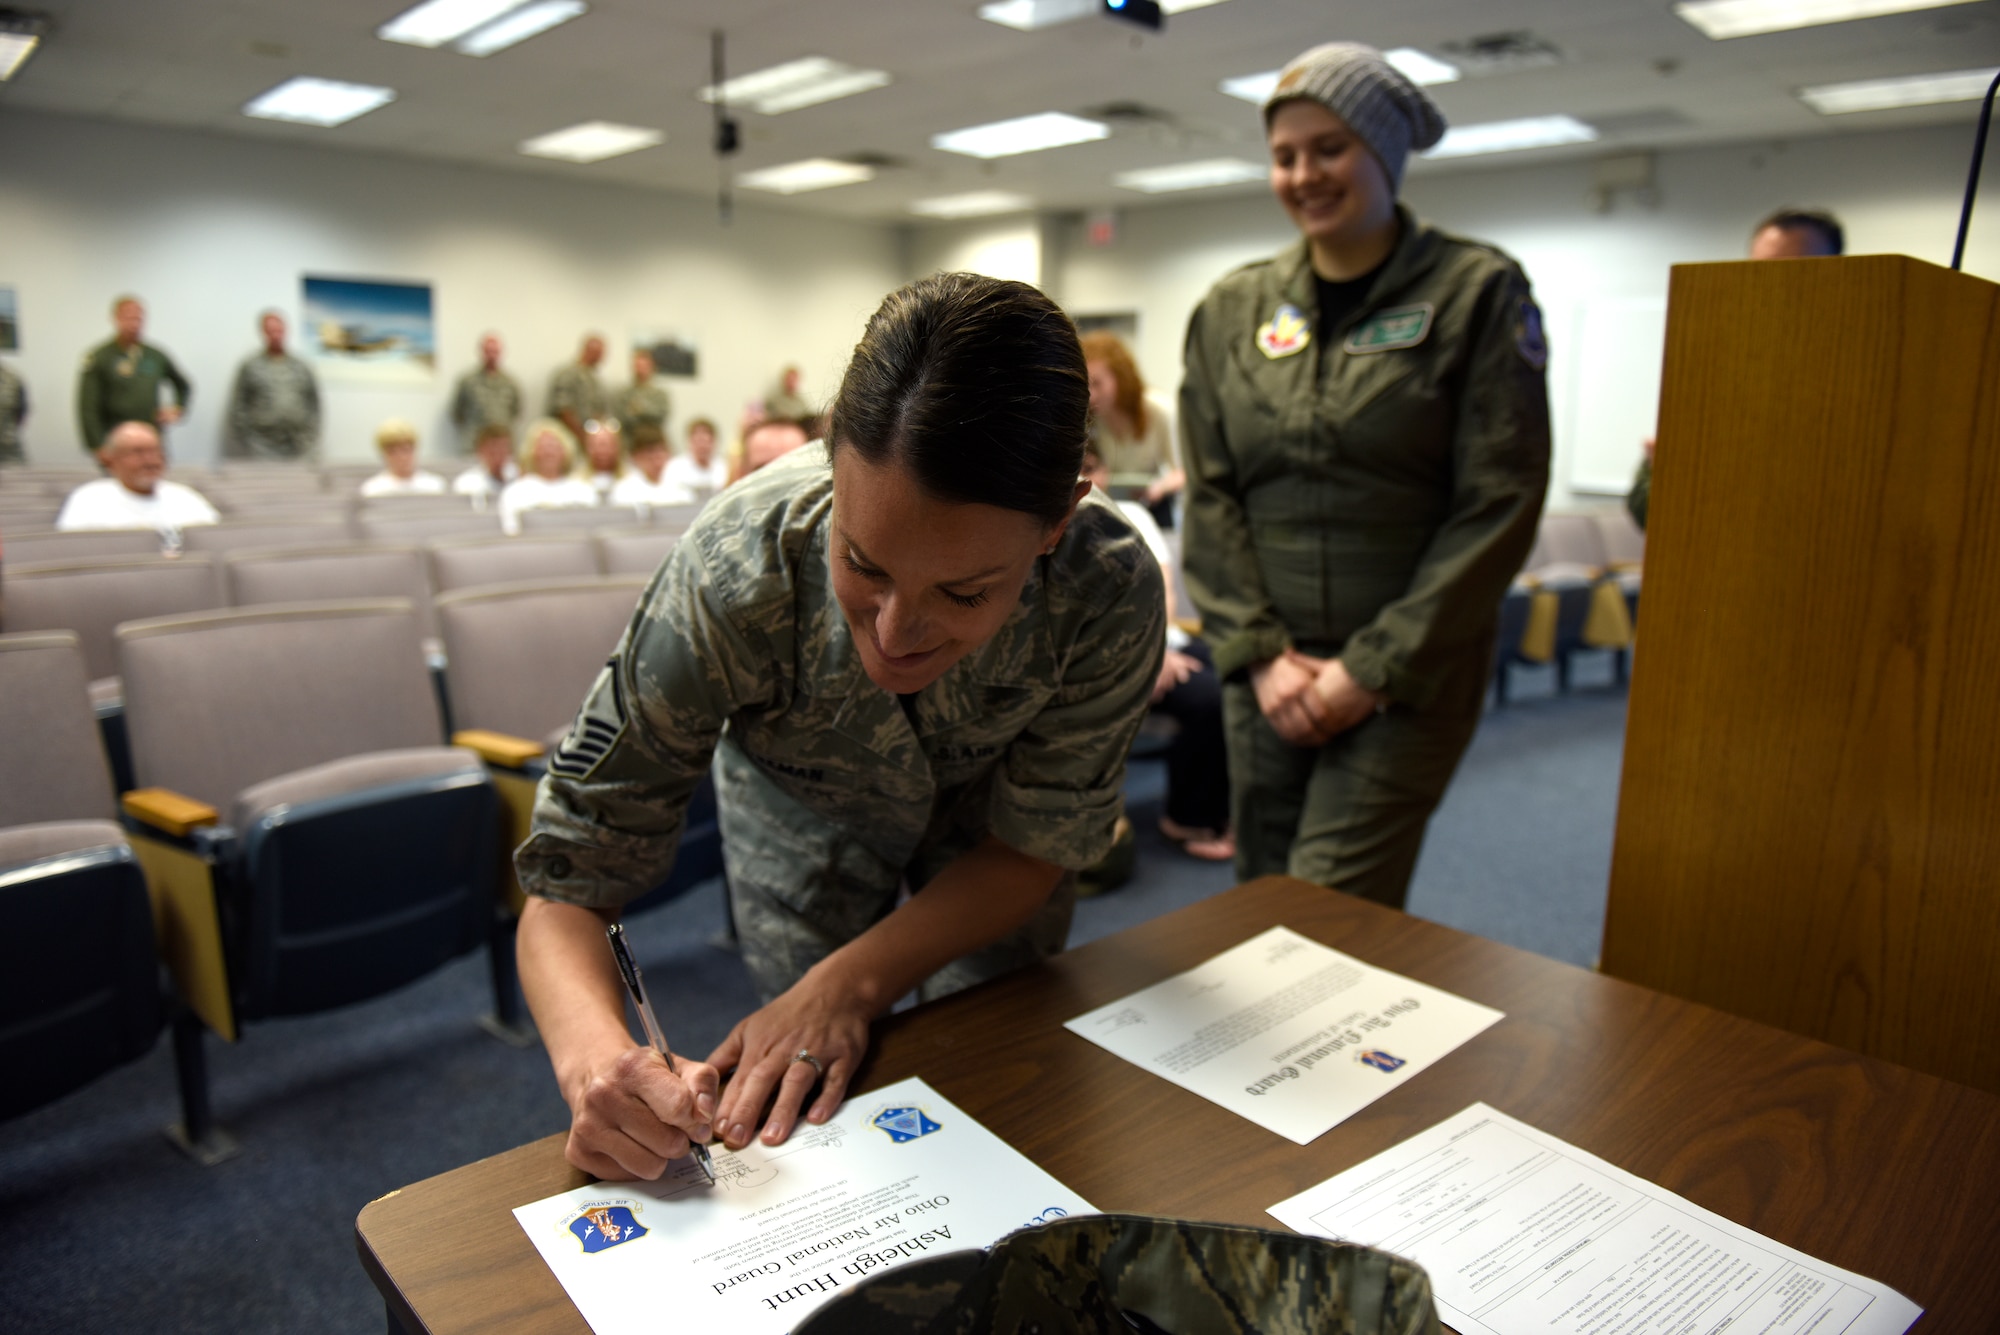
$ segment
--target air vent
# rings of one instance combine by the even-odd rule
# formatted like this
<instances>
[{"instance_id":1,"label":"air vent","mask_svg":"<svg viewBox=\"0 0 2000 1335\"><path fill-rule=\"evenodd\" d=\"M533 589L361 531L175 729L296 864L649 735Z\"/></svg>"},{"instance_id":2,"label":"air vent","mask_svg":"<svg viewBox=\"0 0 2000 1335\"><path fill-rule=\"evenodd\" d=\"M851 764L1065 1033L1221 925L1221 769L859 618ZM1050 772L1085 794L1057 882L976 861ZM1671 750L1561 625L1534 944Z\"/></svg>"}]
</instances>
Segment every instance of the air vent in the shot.
<instances>
[{"instance_id":1,"label":"air vent","mask_svg":"<svg viewBox=\"0 0 2000 1335\"><path fill-rule=\"evenodd\" d=\"M1441 51L1468 76L1483 76L1508 73L1563 63L1564 55L1554 44L1528 31L1512 31L1476 36L1468 39L1441 43Z\"/></svg>"},{"instance_id":2,"label":"air vent","mask_svg":"<svg viewBox=\"0 0 2000 1335\"><path fill-rule=\"evenodd\" d=\"M879 171L901 169L908 166L907 159L875 151L860 151L839 155L839 160L856 165L869 167Z\"/></svg>"}]
</instances>

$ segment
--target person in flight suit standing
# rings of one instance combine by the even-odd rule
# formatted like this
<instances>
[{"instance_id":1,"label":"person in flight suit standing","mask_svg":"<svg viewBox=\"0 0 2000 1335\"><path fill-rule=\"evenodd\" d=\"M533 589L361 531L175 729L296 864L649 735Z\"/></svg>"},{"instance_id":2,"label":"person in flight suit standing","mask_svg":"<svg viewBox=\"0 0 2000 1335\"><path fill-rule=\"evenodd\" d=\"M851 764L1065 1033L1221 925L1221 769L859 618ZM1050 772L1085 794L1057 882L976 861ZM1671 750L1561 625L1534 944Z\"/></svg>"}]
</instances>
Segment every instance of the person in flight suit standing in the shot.
<instances>
[{"instance_id":1,"label":"person in flight suit standing","mask_svg":"<svg viewBox=\"0 0 2000 1335\"><path fill-rule=\"evenodd\" d=\"M1404 903L1427 823L1473 733L1482 707L1501 597L1531 546L1547 482L1550 441L1542 321L1523 271L1504 253L1426 225L1396 200L1408 152L1436 144L1446 127L1438 108L1373 48L1339 42L1311 49L1289 63L1264 108L1273 190L1302 235L1295 247L1222 278L1190 317L1180 406L1188 484L1184 572L1224 686L1239 877L1285 872L1396 907Z\"/></svg>"},{"instance_id":2,"label":"person in flight suit standing","mask_svg":"<svg viewBox=\"0 0 2000 1335\"><path fill-rule=\"evenodd\" d=\"M79 372L77 406L80 435L85 452L95 456L113 428L125 421L138 421L157 428L178 421L184 413L191 393L191 384L164 352L141 341L146 309L136 297L122 295L112 303L115 337L87 353ZM172 385L175 403L162 406L158 389L163 379Z\"/></svg>"},{"instance_id":3,"label":"person in flight suit standing","mask_svg":"<svg viewBox=\"0 0 2000 1335\"><path fill-rule=\"evenodd\" d=\"M286 350L287 323L277 311L264 311L259 322L264 348L241 363L230 392L229 429L223 455L230 458L288 459L313 458L318 452L321 412L317 381L309 365Z\"/></svg>"}]
</instances>

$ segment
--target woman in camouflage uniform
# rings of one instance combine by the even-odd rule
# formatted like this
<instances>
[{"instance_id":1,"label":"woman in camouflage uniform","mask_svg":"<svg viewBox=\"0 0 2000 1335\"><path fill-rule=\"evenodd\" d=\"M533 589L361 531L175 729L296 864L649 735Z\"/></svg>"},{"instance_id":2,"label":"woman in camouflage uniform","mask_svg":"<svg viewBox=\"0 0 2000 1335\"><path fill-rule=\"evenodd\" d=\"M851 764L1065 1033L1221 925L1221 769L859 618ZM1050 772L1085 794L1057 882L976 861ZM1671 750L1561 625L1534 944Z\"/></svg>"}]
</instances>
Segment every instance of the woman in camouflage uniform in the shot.
<instances>
[{"instance_id":1,"label":"woman in camouflage uniform","mask_svg":"<svg viewBox=\"0 0 2000 1335\"><path fill-rule=\"evenodd\" d=\"M655 1177L693 1141L781 1143L801 1116L818 1123L833 1114L866 1048L869 1023L913 989L934 996L1061 949L1073 900L1072 871L1096 864L1113 842L1125 761L1160 667L1165 625L1160 569L1124 519L1077 478L1086 434L1087 380L1074 329L1048 298L1024 284L947 273L892 294L870 323L834 404L830 451L798 449L712 500L655 576L627 632L551 762L517 866L530 897L518 934L523 982L572 1115L569 1161L604 1178ZM688 797L713 764L732 903L746 963L766 1001L703 1064L683 1062L678 1075L630 1038L604 926L669 870Z\"/></svg>"},{"instance_id":2,"label":"woman in camouflage uniform","mask_svg":"<svg viewBox=\"0 0 2000 1335\"><path fill-rule=\"evenodd\" d=\"M1476 726L1488 676L1499 601L1530 547L1547 481L1549 434L1541 321L1524 274L1504 253L1425 225L1395 199L1408 151L1437 143L1445 122L1431 101L1370 47L1337 43L1307 51L1285 68L1265 108L1273 190L1302 234L1296 247L1223 278L1189 322L1180 415L1189 479L1184 550L1185 579L1223 679L1240 876L1286 873L1401 907L1428 820Z\"/></svg>"}]
</instances>

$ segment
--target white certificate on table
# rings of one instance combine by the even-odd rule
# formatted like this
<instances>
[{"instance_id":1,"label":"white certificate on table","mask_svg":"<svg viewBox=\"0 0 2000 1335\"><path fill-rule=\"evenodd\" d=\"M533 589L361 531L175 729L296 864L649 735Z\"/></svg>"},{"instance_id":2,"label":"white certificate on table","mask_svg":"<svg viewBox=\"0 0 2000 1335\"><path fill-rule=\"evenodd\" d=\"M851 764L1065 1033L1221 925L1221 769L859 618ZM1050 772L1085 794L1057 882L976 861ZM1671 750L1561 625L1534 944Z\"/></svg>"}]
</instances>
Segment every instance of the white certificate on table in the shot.
<instances>
[{"instance_id":1,"label":"white certificate on table","mask_svg":"<svg viewBox=\"0 0 2000 1335\"><path fill-rule=\"evenodd\" d=\"M1276 927L1184 973L1067 1022L1066 1027L1112 1052L1300 1144L1308 1143L1501 1019L1501 1012L1362 962L1283 927Z\"/></svg>"},{"instance_id":2,"label":"white certificate on table","mask_svg":"<svg viewBox=\"0 0 2000 1335\"><path fill-rule=\"evenodd\" d=\"M1464 1335L1707 1335L1727 1329L1735 1335L1902 1335L1922 1310L1893 1289L1781 1245L1483 1104L1477 1105L1269 1210L1297 1232L1368 1244L1414 1259L1429 1273L1441 1318Z\"/></svg>"},{"instance_id":3,"label":"white certificate on table","mask_svg":"<svg viewBox=\"0 0 2000 1335\"><path fill-rule=\"evenodd\" d=\"M916 1078L849 1099L827 1125L803 1125L780 1147L713 1152L718 1183L711 1187L691 1160L678 1161L658 1183L596 1183L516 1209L514 1215L596 1335L710 1331L739 1335L781 1335L832 1295L881 1269L930 1254L986 1247L1015 1229L1069 1215L1094 1213L1092 1207Z\"/></svg>"}]
</instances>

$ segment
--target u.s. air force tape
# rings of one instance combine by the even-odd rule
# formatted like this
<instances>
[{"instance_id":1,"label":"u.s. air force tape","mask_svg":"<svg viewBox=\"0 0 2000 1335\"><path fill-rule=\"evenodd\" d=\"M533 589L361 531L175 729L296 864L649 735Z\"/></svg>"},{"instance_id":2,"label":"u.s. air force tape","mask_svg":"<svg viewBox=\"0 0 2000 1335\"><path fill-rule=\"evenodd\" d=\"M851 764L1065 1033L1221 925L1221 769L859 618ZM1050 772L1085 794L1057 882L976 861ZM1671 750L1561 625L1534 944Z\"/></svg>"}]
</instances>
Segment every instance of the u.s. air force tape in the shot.
<instances>
[{"instance_id":1,"label":"u.s. air force tape","mask_svg":"<svg viewBox=\"0 0 2000 1335\"><path fill-rule=\"evenodd\" d=\"M619 678L619 659L614 656L600 673L586 698L570 731L549 758L548 767L551 772L569 779L586 779L606 757L627 726L627 710Z\"/></svg>"}]
</instances>

